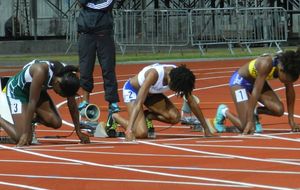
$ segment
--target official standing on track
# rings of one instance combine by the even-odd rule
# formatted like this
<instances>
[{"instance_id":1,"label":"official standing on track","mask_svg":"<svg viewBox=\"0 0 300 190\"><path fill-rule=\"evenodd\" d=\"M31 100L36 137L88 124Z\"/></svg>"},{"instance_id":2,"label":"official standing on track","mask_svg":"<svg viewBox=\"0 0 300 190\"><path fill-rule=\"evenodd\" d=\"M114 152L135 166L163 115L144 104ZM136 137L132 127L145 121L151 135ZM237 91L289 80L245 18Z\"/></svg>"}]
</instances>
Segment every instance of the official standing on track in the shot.
<instances>
[{"instance_id":1,"label":"official standing on track","mask_svg":"<svg viewBox=\"0 0 300 190\"><path fill-rule=\"evenodd\" d=\"M95 64L96 54L102 70L103 81L104 80L105 99L109 104L109 112L117 112L121 110L116 102L119 102L118 89L115 70L116 63L115 58L115 49L113 25L114 24L113 19L112 10L115 0L78 0L81 7L80 13L77 19L79 38L78 46L79 52L80 80L80 84L83 91L83 100L79 106L79 110L85 108L89 103L89 96L94 87L93 73Z\"/></svg>"}]
</instances>

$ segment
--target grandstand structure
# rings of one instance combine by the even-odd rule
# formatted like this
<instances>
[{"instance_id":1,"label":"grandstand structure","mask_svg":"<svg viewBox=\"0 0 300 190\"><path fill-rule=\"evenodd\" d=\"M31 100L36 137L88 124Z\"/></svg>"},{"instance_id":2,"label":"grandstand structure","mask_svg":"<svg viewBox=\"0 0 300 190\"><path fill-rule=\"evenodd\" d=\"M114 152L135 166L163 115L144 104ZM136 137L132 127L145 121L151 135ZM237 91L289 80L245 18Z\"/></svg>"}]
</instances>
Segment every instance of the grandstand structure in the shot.
<instances>
[{"instance_id":1,"label":"grandstand structure","mask_svg":"<svg viewBox=\"0 0 300 190\"><path fill-rule=\"evenodd\" d=\"M263 44L276 45L280 50L280 43L287 42L289 38L296 39L300 39L300 30L299 26L300 18L300 0L189 0L116 0L114 9L115 21L115 34L116 42L119 46L122 52L125 53L128 47L150 47L154 50L157 47L169 47L170 52L173 47L186 47L195 46L199 47L200 52L204 53L203 48L212 45L226 45L231 53L233 53L233 47L237 45L246 47L251 54L250 47L256 44ZM0 9L2 16L0 19L0 37L4 40L8 39L13 40L24 39L61 38L65 38L67 43L71 44L77 41L76 22L76 18L80 9L76 0L0 0Z\"/></svg>"}]
</instances>

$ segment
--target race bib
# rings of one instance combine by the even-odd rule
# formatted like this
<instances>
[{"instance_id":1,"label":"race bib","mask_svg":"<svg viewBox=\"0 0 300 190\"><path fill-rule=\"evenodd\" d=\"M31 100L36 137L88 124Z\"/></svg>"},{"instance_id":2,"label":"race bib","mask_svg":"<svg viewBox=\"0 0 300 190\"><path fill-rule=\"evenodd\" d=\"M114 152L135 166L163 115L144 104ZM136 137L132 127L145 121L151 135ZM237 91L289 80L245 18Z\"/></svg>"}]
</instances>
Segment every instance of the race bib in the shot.
<instances>
[{"instance_id":1,"label":"race bib","mask_svg":"<svg viewBox=\"0 0 300 190\"><path fill-rule=\"evenodd\" d=\"M124 90L123 91L123 98L125 103L132 102L130 101L136 100L137 95L136 94L136 93L131 90L126 90L128 89Z\"/></svg>"},{"instance_id":2,"label":"race bib","mask_svg":"<svg viewBox=\"0 0 300 190\"><path fill-rule=\"evenodd\" d=\"M244 89L238 89L240 90L236 90L235 93L236 101L239 102L247 101L248 100L248 96L246 90Z\"/></svg>"},{"instance_id":3,"label":"race bib","mask_svg":"<svg viewBox=\"0 0 300 190\"><path fill-rule=\"evenodd\" d=\"M11 99L10 97L9 102L10 100L11 114L21 114L22 112L22 105L21 101L16 99Z\"/></svg>"}]
</instances>

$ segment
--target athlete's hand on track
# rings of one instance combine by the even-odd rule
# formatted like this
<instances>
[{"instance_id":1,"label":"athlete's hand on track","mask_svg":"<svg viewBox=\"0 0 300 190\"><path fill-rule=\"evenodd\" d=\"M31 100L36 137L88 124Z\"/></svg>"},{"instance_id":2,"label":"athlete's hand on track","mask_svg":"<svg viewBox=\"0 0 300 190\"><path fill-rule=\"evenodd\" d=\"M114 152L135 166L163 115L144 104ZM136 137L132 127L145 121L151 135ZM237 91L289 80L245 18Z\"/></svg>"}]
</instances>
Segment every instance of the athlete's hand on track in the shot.
<instances>
[{"instance_id":1,"label":"athlete's hand on track","mask_svg":"<svg viewBox=\"0 0 300 190\"><path fill-rule=\"evenodd\" d=\"M292 132L300 132L300 126L294 122L291 124Z\"/></svg>"},{"instance_id":2,"label":"athlete's hand on track","mask_svg":"<svg viewBox=\"0 0 300 190\"><path fill-rule=\"evenodd\" d=\"M18 147L26 146L30 145L30 143L31 139L29 134L27 133L23 133L25 134L22 134L17 145L15 146Z\"/></svg>"},{"instance_id":3,"label":"athlete's hand on track","mask_svg":"<svg viewBox=\"0 0 300 190\"><path fill-rule=\"evenodd\" d=\"M78 132L77 134L80 140L80 143L85 144L86 144L90 143L90 139L88 135L84 134L85 133Z\"/></svg>"},{"instance_id":4,"label":"athlete's hand on track","mask_svg":"<svg viewBox=\"0 0 300 190\"><path fill-rule=\"evenodd\" d=\"M127 130L125 133L125 140L128 141L134 141L135 140L135 136L131 130Z\"/></svg>"},{"instance_id":5,"label":"athlete's hand on track","mask_svg":"<svg viewBox=\"0 0 300 190\"><path fill-rule=\"evenodd\" d=\"M245 135L249 134L253 134L255 130L255 125L253 121L248 121L246 125L242 134Z\"/></svg>"}]
</instances>

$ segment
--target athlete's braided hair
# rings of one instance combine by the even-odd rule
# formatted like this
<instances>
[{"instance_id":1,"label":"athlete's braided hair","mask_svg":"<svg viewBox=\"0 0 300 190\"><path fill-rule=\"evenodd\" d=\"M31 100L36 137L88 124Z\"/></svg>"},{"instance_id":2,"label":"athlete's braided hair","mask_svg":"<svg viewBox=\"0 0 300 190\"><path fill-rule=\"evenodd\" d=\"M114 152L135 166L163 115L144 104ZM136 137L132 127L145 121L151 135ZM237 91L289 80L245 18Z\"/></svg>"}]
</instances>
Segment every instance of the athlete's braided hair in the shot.
<instances>
[{"instance_id":1,"label":"athlete's braided hair","mask_svg":"<svg viewBox=\"0 0 300 190\"><path fill-rule=\"evenodd\" d=\"M176 94L181 96L181 98L184 94L186 96L192 92L195 86L195 76L192 71L187 68L186 65L181 65L181 66L174 68L171 70L169 75L170 77L170 82L169 86L171 90L173 90Z\"/></svg>"},{"instance_id":2,"label":"athlete's braided hair","mask_svg":"<svg viewBox=\"0 0 300 190\"><path fill-rule=\"evenodd\" d=\"M299 76L300 72L300 49L299 47L296 51L290 50L288 50L279 54L278 53L278 57L280 61L281 62L283 67L283 71L291 76L293 80L297 80Z\"/></svg>"},{"instance_id":3,"label":"athlete's braided hair","mask_svg":"<svg viewBox=\"0 0 300 190\"><path fill-rule=\"evenodd\" d=\"M65 65L58 61L50 61L54 66L54 75L58 77L61 77L62 79L60 83L60 87L63 95L66 97L75 96L80 86L80 84L78 76L77 77L76 72L78 72L79 68L72 65Z\"/></svg>"}]
</instances>

